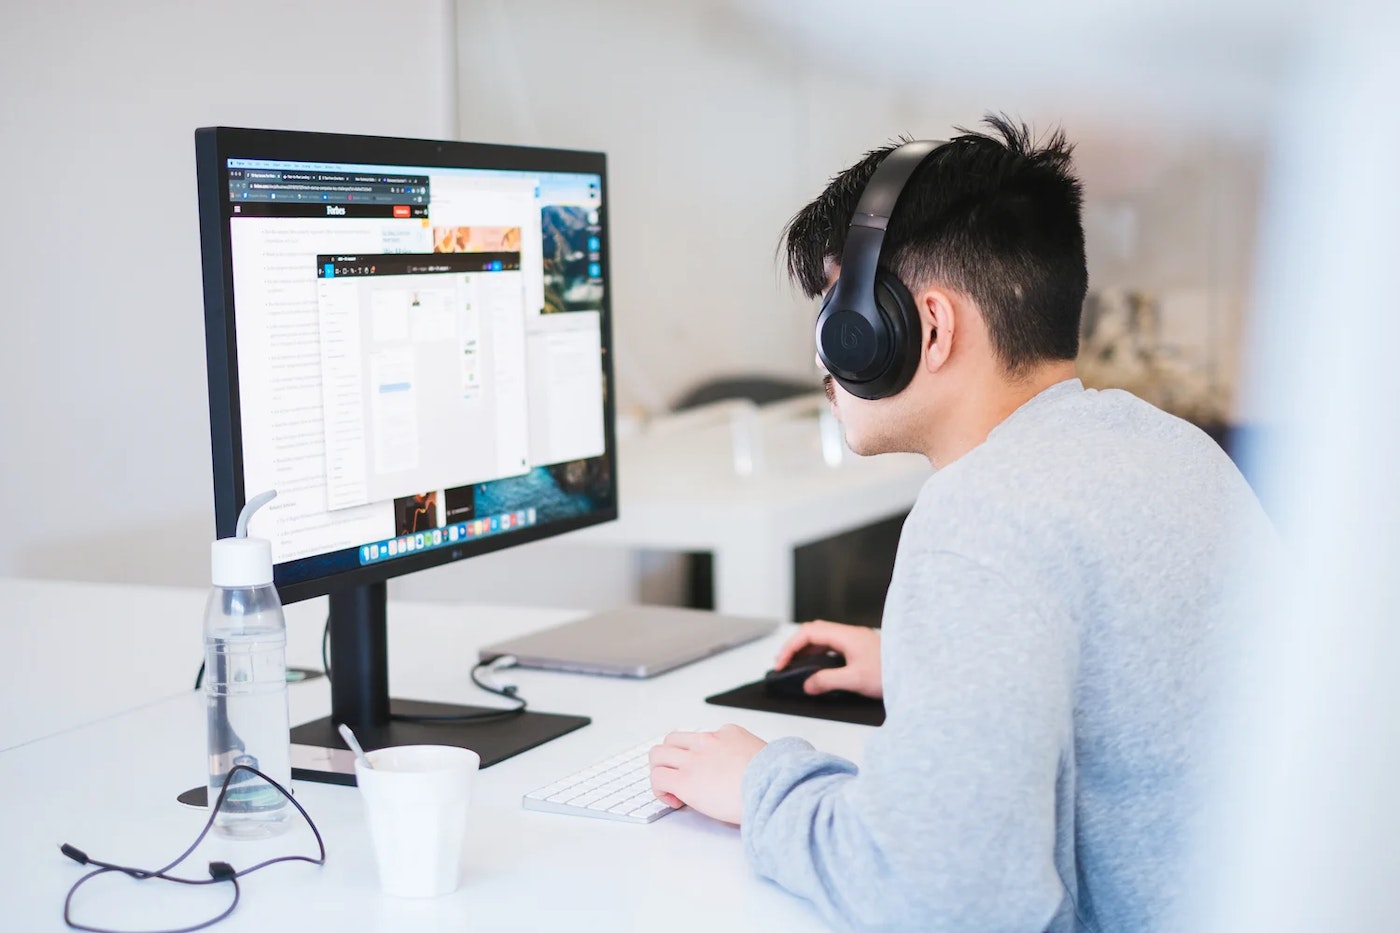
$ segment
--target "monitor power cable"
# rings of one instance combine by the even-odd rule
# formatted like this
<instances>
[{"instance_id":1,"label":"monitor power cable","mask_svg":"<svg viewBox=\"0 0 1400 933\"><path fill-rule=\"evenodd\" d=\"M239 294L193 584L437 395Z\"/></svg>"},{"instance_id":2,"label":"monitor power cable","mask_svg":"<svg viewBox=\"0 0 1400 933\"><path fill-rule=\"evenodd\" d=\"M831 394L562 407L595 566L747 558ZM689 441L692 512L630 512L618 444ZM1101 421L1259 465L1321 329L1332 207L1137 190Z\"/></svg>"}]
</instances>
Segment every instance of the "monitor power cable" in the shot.
<instances>
[{"instance_id":1,"label":"monitor power cable","mask_svg":"<svg viewBox=\"0 0 1400 933\"><path fill-rule=\"evenodd\" d=\"M474 685L486 692L511 700L516 706L500 709L482 710L458 714L404 714L392 713L389 718L393 721L426 724L440 723L493 722L513 717L525 711L528 705L527 700L518 694L516 685L496 682L493 675L517 663L517 659L510 655L503 655L488 661L480 661L471 668L469 675ZM321 656L324 673L328 681L333 683L331 667L329 661L330 621L328 616L323 632L321 644Z\"/></svg>"}]
</instances>

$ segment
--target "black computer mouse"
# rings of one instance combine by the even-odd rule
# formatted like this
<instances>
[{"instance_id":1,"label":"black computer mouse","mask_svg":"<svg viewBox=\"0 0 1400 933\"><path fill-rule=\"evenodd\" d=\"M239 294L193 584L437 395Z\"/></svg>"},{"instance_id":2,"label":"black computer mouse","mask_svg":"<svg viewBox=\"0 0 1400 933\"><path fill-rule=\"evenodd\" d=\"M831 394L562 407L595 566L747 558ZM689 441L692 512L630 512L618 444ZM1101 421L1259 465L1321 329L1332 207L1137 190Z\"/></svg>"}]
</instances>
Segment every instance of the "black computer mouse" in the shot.
<instances>
[{"instance_id":1,"label":"black computer mouse","mask_svg":"<svg viewBox=\"0 0 1400 933\"><path fill-rule=\"evenodd\" d=\"M767 671L763 681L765 691L768 695L798 697L808 696L803 689L808 677L820 670L845 666L847 660L841 653L823 646L809 646L796 653L784 668Z\"/></svg>"}]
</instances>

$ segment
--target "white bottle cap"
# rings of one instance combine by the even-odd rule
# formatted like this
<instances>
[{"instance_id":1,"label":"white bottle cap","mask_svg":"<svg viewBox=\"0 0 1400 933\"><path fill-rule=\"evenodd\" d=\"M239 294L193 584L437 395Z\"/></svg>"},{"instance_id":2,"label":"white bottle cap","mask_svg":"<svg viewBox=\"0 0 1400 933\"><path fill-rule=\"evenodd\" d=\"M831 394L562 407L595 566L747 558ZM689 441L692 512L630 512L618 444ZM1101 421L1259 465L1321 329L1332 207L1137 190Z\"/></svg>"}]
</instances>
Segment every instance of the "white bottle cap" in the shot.
<instances>
[{"instance_id":1,"label":"white bottle cap","mask_svg":"<svg viewBox=\"0 0 1400 933\"><path fill-rule=\"evenodd\" d=\"M211 549L211 577L213 585L223 587L250 587L270 584L274 581L270 542L266 539L247 537L247 526L253 513L276 496L276 491L267 491L247 501L238 518L235 537L213 541Z\"/></svg>"},{"instance_id":2,"label":"white bottle cap","mask_svg":"<svg viewBox=\"0 0 1400 933\"><path fill-rule=\"evenodd\" d=\"M213 585L223 587L250 587L273 583L273 569L270 542L260 538L235 538L220 539L211 544L211 576Z\"/></svg>"}]
</instances>

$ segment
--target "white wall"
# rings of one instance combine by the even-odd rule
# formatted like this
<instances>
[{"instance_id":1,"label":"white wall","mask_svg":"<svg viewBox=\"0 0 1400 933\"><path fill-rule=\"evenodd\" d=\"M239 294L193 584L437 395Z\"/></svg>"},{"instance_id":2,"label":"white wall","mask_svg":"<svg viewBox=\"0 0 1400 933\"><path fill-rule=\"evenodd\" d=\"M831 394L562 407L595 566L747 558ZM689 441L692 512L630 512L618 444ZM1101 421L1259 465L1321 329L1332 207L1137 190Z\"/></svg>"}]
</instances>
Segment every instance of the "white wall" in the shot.
<instances>
[{"instance_id":1,"label":"white wall","mask_svg":"<svg viewBox=\"0 0 1400 933\"><path fill-rule=\"evenodd\" d=\"M709 1L665 4L611 0L582 4L559 0L476 0L458 3L460 131L464 139L599 149L609 153L617 369L622 404L660 410L699 380L721 373L754 371L814 380L810 337L813 307L790 288L774 257L781 226L836 172L896 133L944 130L951 119L976 119L978 108L911 108L899 93L885 93L878 82L848 74L821 75L806 52L775 32L752 30L726 4Z\"/></svg>"},{"instance_id":2,"label":"white wall","mask_svg":"<svg viewBox=\"0 0 1400 933\"><path fill-rule=\"evenodd\" d=\"M404 0L393 5L394 37L384 34L385 5L371 0L319 0L311 2L176 0L115 3L7 2L0 40L0 175L5 188L0 229L0 457L0 574L197 583L207 579L207 545L213 526L202 304L193 149L194 127L219 124L434 136L446 130L448 102L442 29L446 7L437 0Z\"/></svg>"}]
</instances>

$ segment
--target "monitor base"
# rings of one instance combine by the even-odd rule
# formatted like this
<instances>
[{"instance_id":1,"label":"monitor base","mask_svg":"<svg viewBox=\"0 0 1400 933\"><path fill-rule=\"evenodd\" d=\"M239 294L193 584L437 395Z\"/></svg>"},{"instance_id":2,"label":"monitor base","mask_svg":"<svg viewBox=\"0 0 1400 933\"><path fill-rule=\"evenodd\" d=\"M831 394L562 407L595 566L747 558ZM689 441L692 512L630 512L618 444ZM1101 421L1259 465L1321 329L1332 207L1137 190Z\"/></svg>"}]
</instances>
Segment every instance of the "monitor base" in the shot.
<instances>
[{"instance_id":1,"label":"monitor base","mask_svg":"<svg viewBox=\"0 0 1400 933\"><path fill-rule=\"evenodd\" d=\"M356 737L366 751L390 746L428 744L460 746L476 751L484 768L585 726L591 722L588 717L528 711L483 720L459 722L408 722L392 720L385 725L355 729ZM336 730L336 724L330 716L292 728L292 777L298 780L348 785L355 785L353 756ZM438 716L493 712L488 708L392 699L389 706L393 715Z\"/></svg>"}]
</instances>

